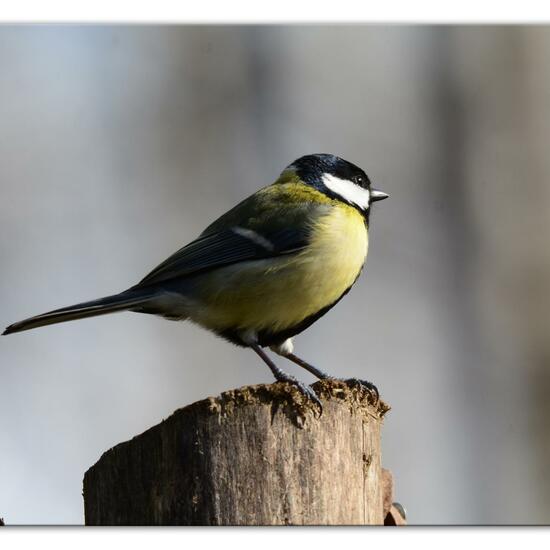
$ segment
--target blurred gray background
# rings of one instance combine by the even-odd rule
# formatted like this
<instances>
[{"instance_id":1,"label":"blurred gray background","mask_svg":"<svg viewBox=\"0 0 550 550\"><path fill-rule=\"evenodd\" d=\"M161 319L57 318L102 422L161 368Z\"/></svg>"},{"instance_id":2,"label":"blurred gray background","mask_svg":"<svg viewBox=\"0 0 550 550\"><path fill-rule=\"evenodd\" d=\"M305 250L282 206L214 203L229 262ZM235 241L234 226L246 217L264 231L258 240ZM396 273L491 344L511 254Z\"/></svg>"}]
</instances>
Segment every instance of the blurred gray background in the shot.
<instances>
[{"instance_id":1,"label":"blurred gray background","mask_svg":"<svg viewBox=\"0 0 550 550\"><path fill-rule=\"evenodd\" d=\"M368 266L349 297L295 341L303 357L337 375L373 379L393 409L384 421L383 461L396 477L396 498L408 508L409 523L550 523L549 435L550 345L550 185L550 29L543 27L305 26L185 27L4 26L0 28L0 326L51 309L123 290L196 235L214 218L261 186L271 183L288 163L305 153L331 152L360 165L392 198L374 208ZM83 524L82 475L108 448L139 433L189 402L238 386L271 381L270 371L250 352L232 346L193 325L127 313L49 327L0 339L0 515L8 523Z\"/></svg>"}]
</instances>

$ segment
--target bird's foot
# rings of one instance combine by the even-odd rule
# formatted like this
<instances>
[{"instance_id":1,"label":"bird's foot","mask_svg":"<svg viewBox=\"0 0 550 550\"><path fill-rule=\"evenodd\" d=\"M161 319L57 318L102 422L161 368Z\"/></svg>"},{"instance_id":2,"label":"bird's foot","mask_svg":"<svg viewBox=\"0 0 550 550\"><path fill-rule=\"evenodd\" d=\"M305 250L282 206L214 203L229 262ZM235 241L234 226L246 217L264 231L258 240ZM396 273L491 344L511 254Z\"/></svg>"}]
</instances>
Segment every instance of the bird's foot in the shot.
<instances>
[{"instance_id":1,"label":"bird's foot","mask_svg":"<svg viewBox=\"0 0 550 550\"><path fill-rule=\"evenodd\" d=\"M286 382L291 384L298 389L298 390L305 398L311 402L317 407L319 412L319 416L322 415L323 409L322 404L314 390L309 386L303 383L294 377L282 371L275 378L280 382Z\"/></svg>"},{"instance_id":2,"label":"bird's foot","mask_svg":"<svg viewBox=\"0 0 550 550\"><path fill-rule=\"evenodd\" d=\"M275 351L308 371L321 380L339 380L350 385L360 386L366 388L373 396L376 403L379 402L380 398L379 392L376 386L370 382L356 378L342 379L331 376L313 366L300 358L290 351L282 353L276 348Z\"/></svg>"},{"instance_id":3,"label":"bird's foot","mask_svg":"<svg viewBox=\"0 0 550 550\"><path fill-rule=\"evenodd\" d=\"M346 379L340 379L349 385L356 386L360 386L365 388L373 394L376 403L380 402L380 396L378 388L372 383L368 381L356 378L350 378Z\"/></svg>"},{"instance_id":4,"label":"bird's foot","mask_svg":"<svg viewBox=\"0 0 550 550\"><path fill-rule=\"evenodd\" d=\"M321 416L323 409L322 405L317 395L313 389L298 380L297 379L281 370L266 354L258 344L253 343L249 345L262 359L268 366L271 370L276 380L280 382L285 382L290 384L297 388L300 393L309 401L317 407L319 411L319 416Z\"/></svg>"}]
</instances>

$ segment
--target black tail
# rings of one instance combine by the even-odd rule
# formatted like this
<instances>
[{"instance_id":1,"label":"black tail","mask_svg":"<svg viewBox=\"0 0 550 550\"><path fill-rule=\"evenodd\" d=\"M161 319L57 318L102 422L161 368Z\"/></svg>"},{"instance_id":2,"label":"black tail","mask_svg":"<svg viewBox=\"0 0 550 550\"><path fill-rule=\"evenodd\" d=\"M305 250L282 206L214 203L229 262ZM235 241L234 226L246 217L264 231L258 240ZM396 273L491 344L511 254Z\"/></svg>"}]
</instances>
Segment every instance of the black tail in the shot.
<instances>
[{"instance_id":1,"label":"black tail","mask_svg":"<svg viewBox=\"0 0 550 550\"><path fill-rule=\"evenodd\" d=\"M153 296L153 294L130 290L122 293L75 305L59 309L29 318L13 324L7 327L3 333L5 335L52 324L58 323L95 316L126 310L145 303Z\"/></svg>"}]
</instances>

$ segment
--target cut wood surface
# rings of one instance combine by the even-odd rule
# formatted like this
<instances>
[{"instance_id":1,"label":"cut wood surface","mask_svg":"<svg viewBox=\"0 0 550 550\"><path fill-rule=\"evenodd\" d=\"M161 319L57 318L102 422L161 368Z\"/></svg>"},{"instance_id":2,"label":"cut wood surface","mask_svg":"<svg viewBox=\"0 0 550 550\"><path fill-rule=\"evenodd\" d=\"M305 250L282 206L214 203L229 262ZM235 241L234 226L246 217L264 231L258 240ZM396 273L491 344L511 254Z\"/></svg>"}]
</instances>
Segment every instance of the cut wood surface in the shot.
<instances>
[{"instance_id":1,"label":"cut wood surface","mask_svg":"<svg viewBox=\"0 0 550 550\"><path fill-rule=\"evenodd\" d=\"M384 484L381 465L380 434L382 418L389 408L383 401L376 402L372 394L364 387L335 380L324 380L313 385L325 408L322 414L292 386L284 383L243 387L197 402L178 410L168 418L140 435L107 451L84 476L85 522L89 525L328 525L383 524L389 503L384 501Z\"/></svg>"}]
</instances>

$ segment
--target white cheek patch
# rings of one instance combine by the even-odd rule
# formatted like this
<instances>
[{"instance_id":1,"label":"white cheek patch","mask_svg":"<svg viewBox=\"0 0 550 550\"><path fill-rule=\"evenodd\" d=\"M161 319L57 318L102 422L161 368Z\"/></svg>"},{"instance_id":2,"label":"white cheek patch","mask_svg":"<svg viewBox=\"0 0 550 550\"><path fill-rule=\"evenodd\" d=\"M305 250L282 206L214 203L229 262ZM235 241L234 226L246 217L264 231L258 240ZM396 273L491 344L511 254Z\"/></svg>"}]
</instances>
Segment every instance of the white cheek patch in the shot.
<instances>
[{"instance_id":1,"label":"white cheek patch","mask_svg":"<svg viewBox=\"0 0 550 550\"><path fill-rule=\"evenodd\" d=\"M323 174L322 180L326 187L346 201L355 205L364 210L369 209L370 199L370 195L369 191L350 181L341 179L330 174Z\"/></svg>"}]
</instances>

